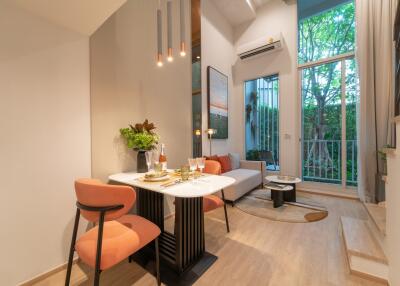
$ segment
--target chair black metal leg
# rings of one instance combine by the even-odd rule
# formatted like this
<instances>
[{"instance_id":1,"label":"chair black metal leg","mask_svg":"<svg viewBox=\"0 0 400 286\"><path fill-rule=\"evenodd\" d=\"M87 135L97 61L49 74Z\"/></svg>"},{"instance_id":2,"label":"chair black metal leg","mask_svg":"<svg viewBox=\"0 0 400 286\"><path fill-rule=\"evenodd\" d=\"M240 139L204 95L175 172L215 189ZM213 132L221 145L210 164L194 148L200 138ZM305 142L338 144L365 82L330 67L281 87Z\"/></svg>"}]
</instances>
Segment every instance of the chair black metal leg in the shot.
<instances>
[{"instance_id":1,"label":"chair black metal leg","mask_svg":"<svg viewBox=\"0 0 400 286\"><path fill-rule=\"evenodd\" d=\"M222 197L224 204L224 209L226 224L228 234L230 232L229 223L227 212L226 204L225 199L224 192L225 191L221 190Z\"/></svg>"},{"instance_id":2,"label":"chair black metal leg","mask_svg":"<svg viewBox=\"0 0 400 286\"><path fill-rule=\"evenodd\" d=\"M94 285L97 286L99 285L101 271L100 267L101 263L101 256L102 244L103 232L104 222L105 212L101 212L100 214L100 218L98 228L97 248L96 257L95 272Z\"/></svg>"},{"instance_id":3,"label":"chair black metal leg","mask_svg":"<svg viewBox=\"0 0 400 286\"><path fill-rule=\"evenodd\" d=\"M70 247L69 258L68 262L66 278L65 282L65 286L69 286L72 269L73 257L75 249L75 246L77 234L79 224L80 214L80 210L81 209L77 208L74 225L73 233Z\"/></svg>"},{"instance_id":4,"label":"chair black metal leg","mask_svg":"<svg viewBox=\"0 0 400 286\"><path fill-rule=\"evenodd\" d=\"M157 285L161 285L160 275L159 258L159 245L158 238L156 238L155 241L155 246L156 262L156 271L157 281Z\"/></svg>"}]
</instances>

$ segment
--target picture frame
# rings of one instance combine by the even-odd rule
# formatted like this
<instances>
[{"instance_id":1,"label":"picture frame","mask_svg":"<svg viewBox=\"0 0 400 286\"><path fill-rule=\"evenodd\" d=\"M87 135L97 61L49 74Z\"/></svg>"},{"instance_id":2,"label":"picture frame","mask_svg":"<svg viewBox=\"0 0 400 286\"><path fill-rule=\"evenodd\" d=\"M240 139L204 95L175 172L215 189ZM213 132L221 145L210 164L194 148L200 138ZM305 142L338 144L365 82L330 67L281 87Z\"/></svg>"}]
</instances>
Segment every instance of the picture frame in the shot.
<instances>
[{"instance_id":1,"label":"picture frame","mask_svg":"<svg viewBox=\"0 0 400 286\"><path fill-rule=\"evenodd\" d=\"M228 139L228 126L229 116L228 101L229 97L228 84L228 76L224 74L216 69L208 65L207 70L207 92L208 114L208 128L217 130L215 134L213 134L213 139Z\"/></svg>"}]
</instances>

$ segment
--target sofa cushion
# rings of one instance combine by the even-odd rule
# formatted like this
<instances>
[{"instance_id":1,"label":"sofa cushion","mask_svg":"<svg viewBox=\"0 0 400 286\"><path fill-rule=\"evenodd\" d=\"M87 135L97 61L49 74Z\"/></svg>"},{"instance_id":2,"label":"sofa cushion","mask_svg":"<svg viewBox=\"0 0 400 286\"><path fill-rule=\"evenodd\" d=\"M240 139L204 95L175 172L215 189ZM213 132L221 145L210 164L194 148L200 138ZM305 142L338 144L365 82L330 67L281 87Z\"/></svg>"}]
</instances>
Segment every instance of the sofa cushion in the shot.
<instances>
[{"instance_id":1,"label":"sofa cushion","mask_svg":"<svg viewBox=\"0 0 400 286\"><path fill-rule=\"evenodd\" d=\"M220 162L222 170L221 169L222 173L224 173L228 172L232 170L231 163L230 159L228 155L223 155L225 156L218 156L218 161Z\"/></svg>"},{"instance_id":2,"label":"sofa cushion","mask_svg":"<svg viewBox=\"0 0 400 286\"><path fill-rule=\"evenodd\" d=\"M217 155L213 155L211 156L205 156L206 160L211 160L218 161L218 156Z\"/></svg>"},{"instance_id":3,"label":"sofa cushion","mask_svg":"<svg viewBox=\"0 0 400 286\"><path fill-rule=\"evenodd\" d=\"M229 153L229 156L231 163L232 170L239 169L240 167L240 155L237 153Z\"/></svg>"},{"instance_id":4,"label":"sofa cushion","mask_svg":"<svg viewBox=\"0 0 400 286\"><path fill-rule=\"evenodd\" d=\"M230 201L234 201L253 189L262 184L262 176L261 171L257 170L245 169L238 169L222 174L235 179L236 180L234 184L224 189L225 199Z\"/></svg>"},{"instance_id":5,"label":"sofa cushion","mask_svg":"<svg viewBox=\"0 0 400 286\"><path fill-rule=\"evenodd\" d=\"M235 184L241 181L245 180L249 178L256 177L261 177L261 173L259 170L245 169L235 169L237 170L232 170L228 172L225 173L224 176L227 176L235 179L236 180Z\"/></svg>"}]
</instances>

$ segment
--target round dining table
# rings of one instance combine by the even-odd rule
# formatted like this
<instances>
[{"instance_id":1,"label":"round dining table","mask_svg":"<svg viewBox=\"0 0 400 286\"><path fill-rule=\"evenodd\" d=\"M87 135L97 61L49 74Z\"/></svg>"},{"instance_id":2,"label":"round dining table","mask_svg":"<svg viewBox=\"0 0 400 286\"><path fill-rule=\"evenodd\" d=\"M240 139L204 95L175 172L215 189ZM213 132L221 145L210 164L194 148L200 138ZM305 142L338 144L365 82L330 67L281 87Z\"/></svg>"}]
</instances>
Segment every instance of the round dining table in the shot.
<instances>
[{"instance_id":1,"label":"round dining table","mask_svg":"<svg viewBox=\"0 0 400 286\"><path fill-rule=\"evenodd\" d=\"M235 183L234 179L226 176L208 175L204 175L198 178L187 181L183 181L177 176L171 183L157 182L147 182L143 179L145 174L132 172L130 173L120 173L109 176L110 183L115 182L131 186L136 190L137 196L137 214L151 221L160 227L161 231L159 242L161 262L167 264L169 268L179 275L171 275L165 268L161 273L168 281L168 285L192 283L214 263L217 257L205 251L204 213L203 208L203 197L209 195L214 194L227 187ZM175 197L175 222L174 233L170 233L164 229L164 199L165 195ZM168 171L172 174L172 169Z\"/></svg>"}]
</instances>

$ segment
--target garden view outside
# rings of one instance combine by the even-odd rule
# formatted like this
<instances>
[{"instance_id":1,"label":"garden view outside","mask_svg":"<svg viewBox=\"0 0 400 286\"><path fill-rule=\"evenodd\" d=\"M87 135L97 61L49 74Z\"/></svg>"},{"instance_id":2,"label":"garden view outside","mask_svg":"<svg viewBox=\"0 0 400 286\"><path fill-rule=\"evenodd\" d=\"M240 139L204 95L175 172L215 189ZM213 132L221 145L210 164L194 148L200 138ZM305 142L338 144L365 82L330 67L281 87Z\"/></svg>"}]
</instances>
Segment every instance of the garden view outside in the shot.
<instances>
[{"instance_id":1,"label":"garden view outside","mask_svg":"<svg viewBox=\"0 0 400 286\"><path fill-rule=\"evenodd\" d=\"M298 31L298 58L301 81L302 115L302 174L303 180L352 186L357 186L357 105L359 94L356 64L354 57L355 43L355 6L354 1L343 1L340 5L299 20ZM278 75L272 75L245 82L246 158L255 160L259 158L260 151L271 151L279 166L279 80Z\"/></svg>"}]
</instances>

